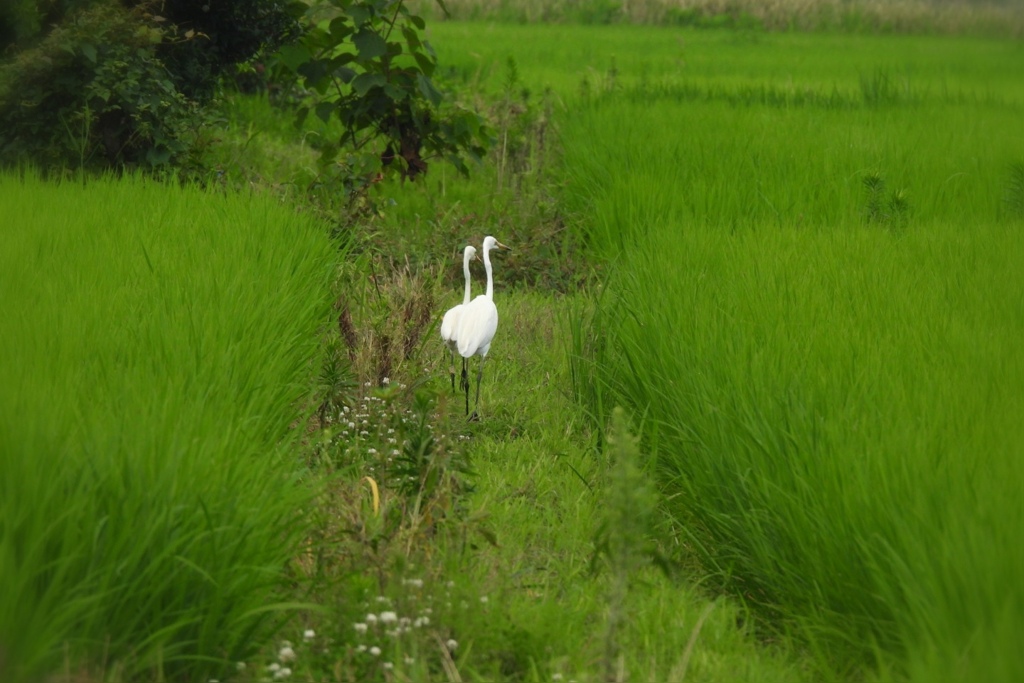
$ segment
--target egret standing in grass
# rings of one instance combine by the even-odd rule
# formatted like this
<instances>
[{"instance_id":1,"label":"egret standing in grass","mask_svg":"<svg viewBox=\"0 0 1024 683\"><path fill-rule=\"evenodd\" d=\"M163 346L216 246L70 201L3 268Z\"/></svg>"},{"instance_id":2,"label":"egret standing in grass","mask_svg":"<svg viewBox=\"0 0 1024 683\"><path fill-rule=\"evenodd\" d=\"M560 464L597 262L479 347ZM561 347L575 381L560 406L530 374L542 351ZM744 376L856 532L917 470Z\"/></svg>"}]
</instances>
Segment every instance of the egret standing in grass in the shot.
<instances>
[{"instance_id":1,"label":"egret standing in grass","mask_svg":"<svg viewBox=\"0 0 1024 683\"><path fill-rule=\"evenodd\" d=\"M464 250L463 267L465 282L464 298L462 303L451 308L444 314L440 329L441 338L449 350L451 357L450 373L453 392L455 389L455 376L454 365L457 348L456 335L458 328L460 315L465 306L471 302L471 283L470 262L477 257L477 249L472 246L466 246ZM468 378L465 359L463 359L463 366L460 384L460 389L465 389L468 397Z\"/></svg>"},{"instance_id":2,"label":"egret standing in grass","mask_svg":"<svg viewBox=\"0 0 1024 683\"><path fill-rule=\"evenodd\" d=\"M490 251L495 248L510 249L491 236L486 236L482 248L487 280L486 291L464 306L459 316L459 321L456 333L456 340L459 353L465 360L479 354L481 360L477 378L476 407L472 417L476 417L479 406L480 392L484 361L498 325L498 312L493 300L493 278ZM468 380L465 386L468 416L469 390Z\"/></svg>"}]
</instances>

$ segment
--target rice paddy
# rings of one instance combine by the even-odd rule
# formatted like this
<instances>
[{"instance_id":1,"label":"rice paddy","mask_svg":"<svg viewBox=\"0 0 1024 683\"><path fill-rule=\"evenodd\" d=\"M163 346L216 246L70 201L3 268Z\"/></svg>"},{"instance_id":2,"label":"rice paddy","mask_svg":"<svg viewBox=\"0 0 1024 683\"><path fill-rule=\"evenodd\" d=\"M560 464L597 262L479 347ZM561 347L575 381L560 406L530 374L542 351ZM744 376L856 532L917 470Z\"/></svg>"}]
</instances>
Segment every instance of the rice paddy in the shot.
<instances>
[{"instance_id":1,"label":"rice paddy","mask_svg":"<svg viewBox=\"0 0 1024 683\"><path fill-rule=\"evenodd\" d=\"M515 164L481 168L469 182L433 173L426 184L387 190L393 202L371 228L397 235L407 261L391 280L365 271L361 291L350 280L366 264L335 250L322 226L270 198L155 185L133 178L53 185L17 173L0 177L0 199L16 231L0 253L0 353L0 577L10 589L0 599L0 678L7 680L264 680L732 680L1015 681L1024 679L1017 643L1024 620L1024 504L1018 494L1024 441L1024 268L1024 53L1018 40L958 36L769 33L757 24L719 31L680 26L496 24L479 21L431 23L429 35L453 88L497 98L506 111L541 110L546 146L527 136ZM445 270L461 275L457 258L427 250L435 232L455 242L480 231L514 247L495 272L501 323L488 363L481 423L465 423L423 312L446 308ZM556 297L529 287L550 274L530 272L531 255L573 247L599 277ZM272 123L274 148L254 161L307 179L309 152ZM344 358L375 369L353 400ZM537 217L558 221L557 239L524 240ZM338 261L347 261L343 311L330 311ZM337 319L336 354L321 363L324 322ZM348 306L367 308L370 330L354 328ZM322 398L315 432L296 429ZM247 100L238 110L270 116L273 110ZM405 618L409 632L382 635Z\"/></svg>"}]
</instances>

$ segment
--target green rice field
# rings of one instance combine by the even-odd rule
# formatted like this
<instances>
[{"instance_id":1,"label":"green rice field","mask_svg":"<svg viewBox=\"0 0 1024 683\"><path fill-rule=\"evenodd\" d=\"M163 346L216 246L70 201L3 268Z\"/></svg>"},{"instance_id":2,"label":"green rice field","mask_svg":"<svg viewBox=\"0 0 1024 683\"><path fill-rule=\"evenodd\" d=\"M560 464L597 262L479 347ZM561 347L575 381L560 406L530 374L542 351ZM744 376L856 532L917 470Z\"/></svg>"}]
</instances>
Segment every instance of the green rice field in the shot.
<instances>
[{"instance_id":1,"label":"green rice field","mask_svg":"<svg viewBox=\"0 0 1024 683\"><path fill-rule=\"evenodd\" d=\"M645 445L656 453L660 484L689 544L716 585L754 604L769 620L794 626L839 670L912 680L1016 680L1024 676L1024 662L1012 646L1024 621L1024 554L1015 539L1024 535L1024 506L1016 490L1024 475L1024 353L1024 185L1024 54L1019 43L927 37L892 38L687 31L645 28L442 26L435 27L440 52L457 38L464 77L500 83L502 52L515 58L523 82L536 92L549 85L566 104L559 124L566 213L591 250L612 264L592 317L574 323L579 396L601 422L616 403L642 417Z\"/></svg>"},{"instance_id":2,"label":"green rice field","mask_svg":"<svg viewBox=\"0 0 1024 683\"><path fill-rule=\"evenodd\" d=\"M230 94L211 187L125 177L45 181L28 171L0 172L0 586L0 681L60 683L331 681L345 682L854 681L925 683L1024 681L1024 497L1024 124L1024 42L976 36L769 32L749 23L731 28L442 21L436 16L425 32L439 58L439 83L487 111L495 142L491 157L466 180L436 161L425 181L375 189L378 210L340 231L311 209L317 186L316 147L338 131L311 120L301 132L265 96ZM482 382L480 421L466 422L435 327L462 292L460 248L487 233L513 247L495 258L495 300L502 318ZM234 176L253 191L224 190Z\"/></svg>"},{"instance_id":3,"label":"green rice field","mask_svg":"<svg viewBox=\"0 0 1024 683\"><path fill-rule=\"evenodd\" d=\"M598 31L546 43L536 75L538 86L574 46L584 57L571 71L592 86L570 104L560 126L567 206L590 247L613 263L594 315L577 326L581 394L600 418L617 402L641 417L663 486L694 550L721 586L798 628L842 670L882 671L911 680L1015 680L1024 674L1011 644L1024 619L1024 556L1013 540L1024 534L1024 508L1015 490L1021 478L1024 309L1024 235L1020 201L1024 103L1021 46L944 40L712 35L647 31L636 52L600 41ZM518 63L529 84L533 54Z\"/></svg>"},{"instance_id":4,"label":"green rice field","mask_svg":"<svg viewBox=\"0 0 1024 683\"><path fill-rule=\"evenodd\" d=\"M311 492L296 484L299 473L289 455L294 436L290 427L308 393L318 329L326 316L335 249L315 224L267 197L225 196L195 188L175 188L131 178L51 184L31 175L0 175L0 199L9 229L0 258L0 299L3 303L0 376L0 546L0 642L10 654L10 671L0 665L3 680L35 680L52 669L55 657L72 665L104 657L117 665L102 675L131 677L141 671L162 671L177 681L210 669L210 660L243 660L273 629L284 569L303 533L298 514Z\"/></svg>"}]
</instances>

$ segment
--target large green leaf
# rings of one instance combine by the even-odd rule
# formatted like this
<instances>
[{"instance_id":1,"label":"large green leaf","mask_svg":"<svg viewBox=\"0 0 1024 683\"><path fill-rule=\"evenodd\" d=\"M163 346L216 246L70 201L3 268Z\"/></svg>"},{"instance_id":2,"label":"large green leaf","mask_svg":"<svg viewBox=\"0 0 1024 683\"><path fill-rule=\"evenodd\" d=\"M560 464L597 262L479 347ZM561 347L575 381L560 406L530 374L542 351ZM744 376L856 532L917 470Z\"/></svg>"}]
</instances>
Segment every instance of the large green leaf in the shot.
<instances>
[{"instance_id":1,"label":"large green leaf","mask_svg":"<svg viewBox=\"0 0 1024 683\"><path fill-rule=\"evenodd\" d=\"M421 45L420 39L416 31L407 26L403 26L401 30L411 51L415 52Z\"/></svg>"},{"instance_id":2,"label":"large green leaf","mask_svg":"<svg viewBox=\"0 0 1024 683\"><path fill-rule=\"evenodd\" d=\"M435 107L440 105L442 98L442 94L436 88L428 77L422 74L417 74L417 85L422 95Z\"/></svg>"},{"instance_id":3,"label":"large green leaf","mask_svg":"<svg viewBox=\"0 0 1024 683\"><path fill-rule=\"evenodd\" d=\"M329 101L321 101L316 105L315 110L317 116L325 123L329 121L331 114L335 108L334 103Z\"/></svg>"},{"instance_id":4,"label":"large green leaf","mask_svg":"<svg viewBox=\"0 0 1024 683\"><path fill-rule=\"evenodd\" d=\"M304 45L300 43L298 44L288 45L284 46L278 51L277 56L279 62L291 71L297 72L300 66L310 60L311 54L308 48Z\"/></svg>"},{"instance_id":5,"label":"large green leaf","mask_svg":"<svg viewBox=\"0 0 1024 683\"><path fill-rule=\"evenodd\" d=\"M353 36L353 42L356 47L361 61L367 61L375 59L384 55L388 49L384 39L380 34L368 29L362 29Z\"/></svg>"},{"instance_id":6,"label":"large green leaf","mask_svg":"<svg viewBox=\"0 0 1024 683\"><path fill-rule=\"evenodd\" d=\"M355 4L348 8L348 14L351 18L354 26L360 27L370 19L372 15L370 9L359 4Z\"/></svg>"},{"instance_id":7,"label":"large green leaf","mask_svg":"<svg viewBox=\"0 0 1024 683\"><path fill-rule=\"evenodd\" d=\"M365 95L370 88L383 86L387 82L384 76L378 73L362 73L353 80L352 85L353 89L360 95Z\"/></svg>"}]
</instances>

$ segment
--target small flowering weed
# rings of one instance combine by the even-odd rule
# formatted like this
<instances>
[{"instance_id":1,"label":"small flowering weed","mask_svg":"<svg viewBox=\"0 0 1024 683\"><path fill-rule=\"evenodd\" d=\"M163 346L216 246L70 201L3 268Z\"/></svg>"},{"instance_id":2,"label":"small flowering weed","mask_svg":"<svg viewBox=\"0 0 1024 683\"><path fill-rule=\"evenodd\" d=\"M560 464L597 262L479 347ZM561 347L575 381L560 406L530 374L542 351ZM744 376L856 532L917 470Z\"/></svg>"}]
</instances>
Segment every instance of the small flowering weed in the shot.
<instances>
[{"instance_id":1,"label":"small flowering weed","mask_svg":"<svg viewBox=\"0 0 1024 683\"><path fill-rule=\"evenodd\" d=\"M437 520L457 517L461 509L460 499L472 490L469 482L468 443L452 430L447 429L438 409L436 393L423 387L413 389L395 381L384 388L368 391L351 405L344 405L324 417L322 430L311 459L333 470L351 474L350 481L355 483L369 477L380 490L382 514L389 515L382 531L392 533L404 528L432 526ZM361 529L367 529L365 521L355 524Z\"/></svg>"}]
</instances>

